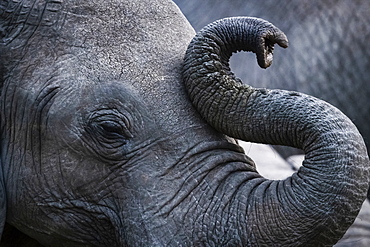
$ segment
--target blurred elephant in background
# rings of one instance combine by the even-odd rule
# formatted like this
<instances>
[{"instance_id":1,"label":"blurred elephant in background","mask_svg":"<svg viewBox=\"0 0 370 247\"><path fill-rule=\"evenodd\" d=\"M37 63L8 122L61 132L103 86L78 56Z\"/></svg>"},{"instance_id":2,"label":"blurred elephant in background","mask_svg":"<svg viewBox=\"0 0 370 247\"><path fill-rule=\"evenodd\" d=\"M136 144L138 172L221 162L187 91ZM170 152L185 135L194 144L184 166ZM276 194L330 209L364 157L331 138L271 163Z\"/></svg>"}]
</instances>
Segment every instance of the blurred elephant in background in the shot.
<instances>
[{"instance_id":1,"label":"blurred elephant in background","mask_svg":"<svg viewBox=\"0 0 370 247\"><path fill-rule=\"evenodd\" d=\"M253 16L265 19L273 23L286 33L289 39L289 49L276 55L274 65L266 71L260 69L254 61L254 56L247 56L239 53L234 55L231 60L231 68L243 82L257 87L276 88L303 92L325 100L339 108L356 124L364 138L369 150L370 142L370 106L369 102L370 94L370 51L368 44L370 37L370 1L366 0L347 1L331 0L322 1L318 0L284 0L279 2L271 0L262 1L238 0L229 1L221 0L174 0L197 31L205 25L217 19L232 16ZM279 152L286 159L291 153L284 149L278 148Z\"/></svg>"}]
</instances>

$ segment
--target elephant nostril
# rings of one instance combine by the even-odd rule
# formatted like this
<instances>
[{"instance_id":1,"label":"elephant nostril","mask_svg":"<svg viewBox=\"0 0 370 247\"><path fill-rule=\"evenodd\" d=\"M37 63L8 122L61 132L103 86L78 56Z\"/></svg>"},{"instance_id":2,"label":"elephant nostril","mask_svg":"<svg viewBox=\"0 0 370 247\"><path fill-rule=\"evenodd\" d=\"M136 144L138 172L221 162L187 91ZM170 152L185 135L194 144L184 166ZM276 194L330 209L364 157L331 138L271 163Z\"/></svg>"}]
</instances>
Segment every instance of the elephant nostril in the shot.
<instances>
[{"instance_id":1,"label":"elephant nostril","mask_svg":"<svg viewBox=\"0 0 370 247\"><path fill-rule=\"evenodd\" d=\"M265 43L265 48L268 54L269 54L273 55L274 47L274 43L269 40L266 40Z\"/></svg>"},{"instance_id":2,"label":"elephant nostril","mask_svg":"<svg viewBox=\"0 0 370 247\"><path fill-rule=\"evenodd\" d=\"M274 49L274 42L268 39L265 39L264 54L264 68L270 67L273 61Z\"/></svg>"}]
</instances>

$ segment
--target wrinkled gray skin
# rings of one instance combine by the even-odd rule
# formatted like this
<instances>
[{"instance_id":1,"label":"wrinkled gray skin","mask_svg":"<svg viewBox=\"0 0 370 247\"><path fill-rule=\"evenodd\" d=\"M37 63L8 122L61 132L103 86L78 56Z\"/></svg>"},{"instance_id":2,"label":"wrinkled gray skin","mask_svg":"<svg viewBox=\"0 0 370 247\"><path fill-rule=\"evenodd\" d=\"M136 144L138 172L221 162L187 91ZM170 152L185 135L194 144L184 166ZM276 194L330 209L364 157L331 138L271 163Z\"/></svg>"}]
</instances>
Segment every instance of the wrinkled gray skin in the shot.
<instances>
[{"instance_id":1,"label":"wrinkled gray skin","mask_svg":"<svg viewBox=\"0 0 370 247\"><path fill-rule=\"evenodd\" d=\"M263 246L332 245L339 239L354 220L365 198L369 180L369 160L362 137L349 119L335 108L320 100L295 92L259 90L244 86L228 71L227 62L231 50L244 49L256 52L259 65L266 68L271 62L273 43L286 46L287 42L284 33L265 21L253 19L232 19L210 26L195 38L187 53L183 67L183 57L194 32L174 4L166 0L142 1L84 1L80 0L52 1L9 1L0 1L1 146L0 193L1 212L0 223L8 223L2 239L3 246L30 246L26 235L33 239L33 245L56 246L192 246L206 245L227 246ZM306 150L304 166L290 178L280 181L267 180L258 174L253 163L234 141L220 132L237 138L266 143L292 145ZM182 81L182 71L184 80L189 96ZM189 98L200 113L193 108Z\"/></svg>"},{"instance_id":2,"label":"wrinkled gray skin","mask_svg":"<svg viewBox=\"0 0 370 247\"><path fill-rule=\"evenodd\" d=\"M257 87L278 88L303 92L325 100L337 107L347 115L356 125L365 140L369 154L370 142L370 86L370 50L368 46L370 38L370 1L366 0L347 1L333 0L282 0L278 1L272 0L257 1L247 0L235 0L231 1L219 0L174 0L197 31L207 24L218 19L231 16L254 16L263 18L272 22L287 34L289 38L289 48L282 52L278 49L273 66L267 70L262 70L254 61L254 55L238 53L231 58L230 64L233 70L243 82ZM358 220L351 230L352 234L347 234L347 243L352 247L354 241L359 246L358 238L365 242L362 246L369 246L370 236L370 221ZM291 155L299 153L299 150L278 146L273 146L285 159ZM370 200L370 189L367 196Z\"/></svg>"},{"instance_id":3,"label":"wrinkled gray skin","mask_svg":"<svg viewBox=\"0 0 370 247\"><path fill-rule=\"evenodd\" d=\"M231 1L219 0L174 0L197 31L207 24L218 19L231 16L254 16L266 19L284 31L289 38L290 46L286 51L277 54L274 65L267 71L262 70L253 62L254 57L238 54L231 59L231 66L233 70L244 82L257 87L276 88L303 92L325 100L342 110L356 125L363 136L368 147L370 147L370 106L369 102L370 94L369 80L370 76L370 50L368 44L370 37L370 1L366 0L347 1L333 0L282 0L278 2L274 0L255 1L249 0L235 0ZM279 151L285 158L295 153L278 147Z\"/></svg>"}]
</instances>

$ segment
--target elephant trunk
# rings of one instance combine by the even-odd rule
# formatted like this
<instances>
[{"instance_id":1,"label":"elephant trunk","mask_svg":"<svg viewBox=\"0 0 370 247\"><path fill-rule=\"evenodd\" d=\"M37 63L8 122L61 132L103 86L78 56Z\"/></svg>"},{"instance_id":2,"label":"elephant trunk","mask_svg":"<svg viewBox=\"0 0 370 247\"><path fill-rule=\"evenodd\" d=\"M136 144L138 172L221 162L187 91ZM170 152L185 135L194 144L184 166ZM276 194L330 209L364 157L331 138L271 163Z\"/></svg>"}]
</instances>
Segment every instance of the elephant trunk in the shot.
<instances>
[{"instance_id":1,"label":"elephant trunk","mask_svg":"<svg viewBox=\"0 0 370 247\"><path fill-rule=\"evenodd\" d=\"M257 183L249 181L250 186L255 188L248 188L249 194L240 198L239 206L244 205L240 224L244 232L245 244L258 244L262 246L273 246L277 241L283 246L296 245L300 243L310 246L333 245L353 222L365 198L369 182L369 162L364 143L360 134L350 120L338 110L325 102L300 93L277 90L257 89L244 84L231 72L228 63L232 53L241 50L254 52L261 67L266 68L271 65L273 54L273 47L275 43L287 48L288 42L283 32L266 21L255 18L239 17L224 19L211 24L201 30L189 45L185 58L183 76L191 101L207 122L219 131L235 138L262 143L293 146L304 150L306 155L302 168L286 180L278 181L265 180Z\"/></svg>"}]
</instances>

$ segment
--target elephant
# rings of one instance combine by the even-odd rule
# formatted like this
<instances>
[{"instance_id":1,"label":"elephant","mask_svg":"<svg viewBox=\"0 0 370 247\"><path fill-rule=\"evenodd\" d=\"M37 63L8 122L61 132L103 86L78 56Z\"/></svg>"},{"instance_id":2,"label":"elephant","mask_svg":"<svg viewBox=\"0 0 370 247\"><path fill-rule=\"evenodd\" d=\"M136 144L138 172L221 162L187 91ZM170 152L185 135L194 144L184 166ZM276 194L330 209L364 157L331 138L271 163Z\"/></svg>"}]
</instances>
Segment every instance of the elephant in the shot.
<instances>
[{"instance_id":1,"label":"elephant","mask_svg":"<svg viewBox=\"0 0 370 247\"><path fill-rule=\"evenodd\" d=\"M290 48L277 54L274 65L267 70L262 70L253 62L254 56L239 53L232 56L230 63L233 70L244 82L257 87L278 88L303 92L325 100L342 110L356 125L363 136L369 152L370 144L370 107L369 103L370 93L369 81L370 75L370 51L367 47L370 36L370 1L360 0L350 1L327 0L323 1L315 0L281 0L278 5L274 0L259 1L241 0L226 1L222 0L174 0L196 30L198 31L205 25L215 20L230 16L246 15L260 17L272 22L285 32L289 36ZM291 162L291 155L301 154L300 150L274 145L274 149L288 162L285 166L277 166L273 169L269 168L268 173L279 174L297 170L300 164ZM368 217L363 217L361 223L353 226L357 233L352 235L348 242L361 238L364 242L363 246L369 246L369 233L370 222ZM364 206L364 214L370 214L369 207ZM370 199L370 190L367 197Z\"/></svg>"},{"instance_id":2,"label":"elephant","mask_svg":"<svg viewBox=\"0 0 370 247\"><path fill-rule=\"evenodd\" d=\"M137 1L123 0L47 0L20 1L4 0L0 3L0 122L1 146L0 193L2 246L272 246L332 246L353 222L366 196L369 181L370 163L363 138L352 121L336 108L322 100L294 91L258 89L245 85L232 74L227 61L231 53L240 49L255 53L260 66L266 68L272 63L274 43L286 48L288 41L283 32L272 24L262 19L246 17L225 19L211 24L197 34L175 4L167 0ZM245 153L234 138L261 143L290 145L307 151L303 167L286 180L269 180L258 174L254 163Z\"/></svg>"},{"instance_id":3,"label":"elephant","mask_svg":"<svg viewBox=\"0 0 370 247\"><path fill-rule=\"evenodd\" d=\"M279 5L273 0L258 1L240 0L229 1L221 0L174 0L197 31L205 25L215 20L231 16L243 15L260 17L270 21L284 31L290 38L290 48L285 52L279 53L275 58L275 64L267 71L260 70L253 61L254 57L236 54L231 60L231 66L235 72L244 82L256 87L276 88L303 92L327 101L342 110L356 125L363 136L369 152L370 142L370 107L369 103L370 93L369 81L370 75L370 51L367 46L370 35L370 1L362 0L351 1L327 0L287 0L279 1ZM287 158L298 151L277 146L276 148L283 157ZM248 69L244 68L247 63Z\"/></svg>"}]
</instances>

